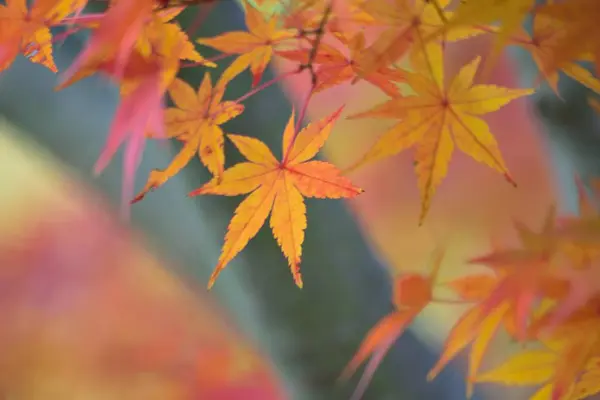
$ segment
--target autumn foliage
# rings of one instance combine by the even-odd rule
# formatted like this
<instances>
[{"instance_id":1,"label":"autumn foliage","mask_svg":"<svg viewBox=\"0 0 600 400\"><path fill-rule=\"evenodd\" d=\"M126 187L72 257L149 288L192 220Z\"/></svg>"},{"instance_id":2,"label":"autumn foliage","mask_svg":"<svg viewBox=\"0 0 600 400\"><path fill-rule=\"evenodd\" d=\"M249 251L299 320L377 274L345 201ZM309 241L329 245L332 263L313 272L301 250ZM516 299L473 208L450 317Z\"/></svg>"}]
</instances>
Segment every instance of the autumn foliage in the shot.
<instances>
[{"instance_id":1,"label":"autumn foliage","mask_svg":"<svg viewBox=\"0 0 600 400\"><path fill-rule=\"evenodd\" d=\"M596 0L549 1L540 6L533 0L278 0L244 0L246 31L223 32L215 37L195 37L175 19L186 8L209 14L217 0L108 0L105 12L91 14L82 12L91 0L8 0L0 9L0 70L6 70L18 54L57 73L57 91L97 73L120 86L121 100L95 170L100 174L120 147L124 145L123 211L166 183L197 155L213 177L189 194L230 196L247 195L237 207L226 232L222 252L209 283L211 288L221 271L242 250L269 218L269 225L299 288L303 285L301 272L302 246L307 225L305 198L348 199L363 193L343 174L411 149L421 198L420 223L426 218L437 189L447 175L455 149L494 170L511 185L518 186L498 146L503 132L492 132L486 121L486 115L535 92L536 88L507 88L488 83L489 72L507 46L518 46L530 52L539 69L538 83L545 81L560 97L557 83L563 73L600 94L600 3ZM346 377L371 358L354 397L360 398L386 352L417 315L432 302L470 304L449 334L439 360L427 378L432 379L463 350L469 348L466 396L471 396L475 384L485 382L539 387L531 399L583 399L600 391L600 269L600 216L596 213L595 191L580 189L581 214L577 216L558 216L551 209L539 230L516 224L520 245L511 249L496 243L490 253L467 261L481 266L481 272L445 282L436 279L443 262L442 251L436 252L430 275L406 274L395 279L394 311L372 328L342 375ZM304 103L282 128L282 147L277 155L259 139L224 131L225 122L244 114L244 102L255 94L295 74L309 74L312 85ZM396 121L360 159L343 169L315 158L340 118L382 118ZM307 104L315 95L341 84L363 81L381 90L390 99L354 115L344 115L343 104L328 116L303 127ZM181 142L181 149L166 169L152 171L144 188L134 197L134 177L147 140L173 140ZM484 35L494 40L489 54L471 60L449 77L445 68L447 49ZM92 33L86 46L68 69L59 72L52 58L53 44L73 32L85 29ZM498 331L504 331L520 344L533 341L540 346L523 346L501 366L480 372L482 360ZM227 86L242 73L250 73L252 84L245 95L233 100L226 97ZM295 68L267 82L262 76L272 58L284 59ZM182 67L202 67L204 78L197 89L177 77ZM224 141L230 140L247 161L227 167ZM223 54L210 60L201 55L207 46ZM219 76L211 70L222 62L228 65ZM590 106L600 111L598 99L590 98ZM532 17L531 29L525 30L522 23ZM451 298L437 295L440 289L452 293ZM57 26L66 32L52 35Z\"/></svg>"}]
</instances>

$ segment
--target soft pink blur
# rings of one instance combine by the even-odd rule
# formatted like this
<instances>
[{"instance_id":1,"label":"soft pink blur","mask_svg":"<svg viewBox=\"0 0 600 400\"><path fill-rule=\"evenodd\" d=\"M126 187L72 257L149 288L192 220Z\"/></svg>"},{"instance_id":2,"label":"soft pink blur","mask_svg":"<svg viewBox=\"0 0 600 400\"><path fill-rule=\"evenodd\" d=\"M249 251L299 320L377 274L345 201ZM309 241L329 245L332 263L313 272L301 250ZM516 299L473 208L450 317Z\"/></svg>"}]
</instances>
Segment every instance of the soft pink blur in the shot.
<instances>
[{"instance_id":1,"label":"soft pink blur","mask_svg":"<svg viewBox=\"0 0 600 400\"><path fill-rule=\"evenodd\" d=\"M3 170L28 163L33 173L19 180L3 179L4 189L11 191L9 196L0 195L3 212L0 234L0 310L2 321L0 328L0 395L7 398L30 399L100 399L147 400L236 399L279 400L286 398L269 366L223 315L222 311L203 290L195 293L144 247L141 238L120 224L80 183L69 181L46 162L43 167L32 168L41 156L29 148L21 161L3 141ZM44 179L53 183L45 186L41 183ZM10 218L5 208L10 207ZM20 201L11 201L10 196Z\"/></svg>"}]
</instances>

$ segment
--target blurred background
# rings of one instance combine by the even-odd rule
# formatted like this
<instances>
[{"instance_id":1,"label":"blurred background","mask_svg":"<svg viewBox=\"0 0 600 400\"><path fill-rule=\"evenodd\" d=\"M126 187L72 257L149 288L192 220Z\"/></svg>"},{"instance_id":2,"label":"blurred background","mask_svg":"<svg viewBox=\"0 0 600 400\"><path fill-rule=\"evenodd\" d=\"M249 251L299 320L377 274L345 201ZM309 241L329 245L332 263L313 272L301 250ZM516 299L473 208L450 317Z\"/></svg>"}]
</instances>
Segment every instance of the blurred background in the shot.
<instances>
[{"instance_id":1,"label":"blurred background","mask_svg":"<svg viewBox=\"0 0 600 400\"><path fill-rule=\"evenodd\" d=\"M341 383L336 380L369 328L392 309L390 277L405 272L426 271L432 251L441 244L447 249L441 273L443 279L467 273L466 259L488 252L491 239L513 240L513 220L537 227L551 203L557 203L561 212L576 212L573 175L598 176L598 124L586 104L586 90L564 77L561 83L562 102L545 87L529 99L517 100L486 118L517 184L516 189L492 171L457 152L423 227L416 226L420 205L410 151L355 172L350 178L367 192L350 202L331 200L307 201L308 219L303 265L305 289L295 289L285 262L267 228L225 270L211 293L204 287L218 257L225 229L240 198L188 198L186 194L210 178L198 160L134 207L130 224L117 218L122 174L119 155L99 178L91 175L92 167L103 145L118 99L117 91L102 78L93 77L55 93L56 75L20 57L0 78L0 305L0 398L32 400L105 399L195 399L222 400L347 399L357 381ZM364 399L464 399L464 372L460 361L451 364L434 382L426 382L426 373L435 362L446 334L463 308L432 305L394 346L377 373ZM310 85L306 77L297 77L250 98L244 114L226 125L226 131L257 137L276 148L293 105L301 104ZM322 156L342 168L355 161L388 125L386 120L339 120ZM313 97L306 119L320 118L340 106L339 99L347 99L345 115L368 108L386 98L374 88L361 84L340 86ZM491 82L508 87L530 87L537 73L527 55L511 50L496 66ZM219 2L197 34L202 37L244 28L243 14L235 2ZM141 189L151 168L164 168L178 148L148 144L135 186ZM477 55L487 53L488 41L482 37L469 46L454 46L447 66L450 75ZM56 46L55 55L59 70L68 66L87 38L83 32ZM248 91L251 79L246 72L225 97L233 99ZM202 69L185 69L181 76L195 86L203 75ZM499 388L484 388L475 394L481 398L507 398ZM483 366L502 360L502 342L498 342ZM265 76L265 80L290 67L278 62ZM194 11L179 16L182 26L189 26ZM237 160L232 147L225 147L229 165Z\"/></svg>"}]
</instances>

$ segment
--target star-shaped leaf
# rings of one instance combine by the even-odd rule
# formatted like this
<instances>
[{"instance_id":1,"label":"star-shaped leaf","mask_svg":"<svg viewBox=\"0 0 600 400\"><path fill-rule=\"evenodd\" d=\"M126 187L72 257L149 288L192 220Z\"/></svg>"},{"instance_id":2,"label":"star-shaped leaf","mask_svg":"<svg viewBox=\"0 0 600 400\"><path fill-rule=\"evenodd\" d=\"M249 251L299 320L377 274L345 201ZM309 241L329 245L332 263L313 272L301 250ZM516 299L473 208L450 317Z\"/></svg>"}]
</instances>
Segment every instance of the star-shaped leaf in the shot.
<instances>
[{"instance_id":1,"label":"star-shaped leaf","mask_svg":"<svg viewBox=\"0 0 600 400\"><path fill-rule=\"evenodd\" d=\"M202 38L197 40L198 43L212 47L224 53L231 54L240 54L230 67L244 70L249 67L253 77L253 87L259 83L266 68L273 54L273 46L278 42L285 39L294 38L296 34L296 30L281 30L277 28L278 16L274 15L267 20L261 12L249 4L246 4L246 23L248 32L242 31L236 31L228 32L212 38Z\"/></svg>"},{"instance_id":2,"label":"star-shaped leaf","mask_svg":"<svg viewBox=\"0 0 600 400\"><path fill-rule=\"evenodd\" d=\"M169 93L177 107L166 109L165 114L165 120L167 137L174 138L184 142L184 146L165 170L153 170L144 189L134 198L133 202L139 201L151 190L158 188L187 165L194 155L198 154L202 162L218 180L223 173L225 157L223 148L224 140L224 134L220 125L241 114L244 109L244 105L229 101L222 101L226 84L230 80L227 73L223 74L218 83L213 88L210 75L207 71L197 92L182 80L176 79L169 88Z\"/></svg>"},{"instance_id":3,"label":"star-shaped leaf","mask_svg":"<svg viewBox=\"0 0 600 400\"><path fill-rule=\"evenodd\" d=\"M189 195L213 194L231 196L250 193L248 197L238 206L229 225L220 257L208 284L209 288L213 286L219 274L225 267L247 244L258 232L271 213L270 226L274 236L287 259L296 285L302 287L303 283L300 272L300 266L305 229L307 225L306 208L303 197L330 198L352 198L363 191L356 187L346 178L342 176L337 168L329 163L315 160L310 161L324 144L342 110L341 108L333 114L315 123L311 124L295 135L293 112L284 132L283 139L283 161L278 161L264 143L257 139L238 135L227 135L248 161L239 163L224 171L221 179L216 177Z\"/></svg>"},{"instance_id":4,"label":"star-shaped leaf","mask_svg":"<svg viewBox=\"0 0 600 400\"><path fill-rule=\"evenodd\" d=\"M415 166L422 203L420 223L424 220L436 189L446 175L448 167L455 145L472 158L491 167L502 174L514 184L500 152L496 141L485 121L477 116L495 111L512 100L533 93L531 89L509 89L492 85L472 84L480 62L479 56L462 68L448 86L444 84L442 48L440 44L432 43L421 53L413 58L413 65L417 71L427 71L426 74L406 72L406 80L416 94L392 99L369 111L353 116L359 117L400 118L400 122L385 133L379 139L360 161L350 169L394 155L410 147L416 146Z\"/></svg>"}]
</instances>

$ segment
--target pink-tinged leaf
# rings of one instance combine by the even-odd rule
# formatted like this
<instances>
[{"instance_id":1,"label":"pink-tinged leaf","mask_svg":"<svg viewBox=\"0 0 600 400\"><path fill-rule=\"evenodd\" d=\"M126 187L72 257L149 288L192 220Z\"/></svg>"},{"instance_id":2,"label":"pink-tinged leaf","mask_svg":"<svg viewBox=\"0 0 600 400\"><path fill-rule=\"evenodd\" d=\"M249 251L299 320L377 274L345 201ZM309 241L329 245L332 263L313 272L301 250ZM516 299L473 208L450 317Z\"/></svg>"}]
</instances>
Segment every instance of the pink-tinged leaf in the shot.
<instances>
[{"instance_id":1,"label":"pink-tinged leaf","mask_svg":"<svg viewBox=\"0 0 600 400\"><path fill-rule=\"evenodd\" d=\"M85 48L78 56L71 66L66 70L60 80L59 85L67 81L91 59L100 54L115 58L113 74L117 77L122 77L128 60L136 41L154 6L154 0L120 0L107 10L100 21L98 28L93 33Z\"/></svg>"},{"instance_id":2,"label":"pink-tinged leaf","mask_svg":"<svg viewBox=\"0 0 600 400\"><path fill-rule=\"evenodd\" d=\"M19 53L20 49L19 44L20 44L18 40L14 41L5 40L5 42L0 45L0 71L2 71L9 67L15 58Z\"/></svg>"},{"instance_id":3,"label":"pink-tinged leaf","mask_svg":"<svg viewBox=\"0 0 600 400\"><path fill-rule=\"evenodd\" d=\"M127 141L124 157L123 169L124 173L122 195L121 210L123 217L128 218L130 204L129 200L133 197L134 181L135 173L141 161L146 132L150 130L160 137L164 137L164 108L163 103L164 91L160 84L161 75L157 73L146 77L135 90L123 97L112 124L107 142L94 168L94 173L99 174L104 170L122 143Z\"/></svg>"},{"instance_id":4,"label":"pink-tinged leaf","mask_svg":"<svg viewBox=\"0 0 600 400\"><path fill-rule=\"evenodd\" d=\"M549 333L555 328L561 324L575 312L583 307L598 294L600 285L598 282L599 274L597 268L591 267L580 269L569 267L563 273L565 279L567 280L569 288L566 294L548 314L548 321L544 324L543 331Z\"/></svg>"},{"instance_id":5,"label":"pink-tinged leaf","mask_svg":"<svg viewBox=\"0 0 600 400\"><path fill-rule=\"evenodd\" d=\"M416 316L420 310L409 310L397 311L390 314L381 319L368 333L357 352L342 373L341 379L348 379L356 370L369 356L371 357L350 400L357 400L361 398L369 384L377 368L392 345Z\"/></svg>"},{"instance_id":6,"label":"pink-tinged leaf","mask_svg":"<svg viewBox=\"0 0 600 400\"><path fill-rule=\"evenodd\" d=\"M357 386L350 399L351 400L360 400L364 394L372 378L383 359L396 340L398 336L390 336L381 342L377 348L374 351L371 358L368 362Z\"/></svg>"}]
</instances>

